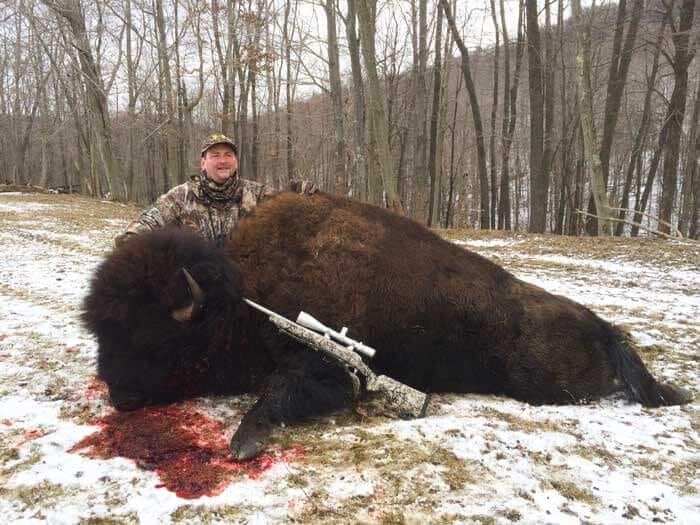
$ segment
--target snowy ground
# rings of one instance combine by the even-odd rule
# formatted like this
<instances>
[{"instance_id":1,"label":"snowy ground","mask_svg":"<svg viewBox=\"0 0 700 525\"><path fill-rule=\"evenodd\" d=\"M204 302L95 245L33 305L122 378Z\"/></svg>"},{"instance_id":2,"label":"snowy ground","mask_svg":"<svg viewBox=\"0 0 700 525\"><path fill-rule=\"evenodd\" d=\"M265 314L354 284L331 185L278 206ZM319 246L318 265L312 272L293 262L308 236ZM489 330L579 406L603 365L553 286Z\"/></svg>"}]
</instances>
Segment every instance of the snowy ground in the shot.
<instances>
[{"instance_id":1,"label":"snowy ground","mask_svg":"<svg viewBox=\"0 0 700 525\"><path fill-rule=\"evenodd\" d=\"M104 388L94 378L95 344L78 322L79 307L92 271L110 247L111 239L136 212L134 208L77 197L0 193L0 523L286 523L700 523L700 404L651 410L615 398L584 406L538 407L488 396L444 395L433 400L437 414L421 420L400 421L356 414L283 431L263 459L239 466L224 457L225 444L252 398L194 400L165 410L117 419L104 401ZM602 316L630 328L654 373L700 393L700 244L638 240L608 240L449 232L449 238L502 264L521 278L590 306ZM144 429L156 428L164 420L187 442L185 456L206 461L173 464L141 455L121 457L109 444L121 438L127 445L152 444ZM173 456L183 452L171 444Z\"/></svg>"}]
</instances>

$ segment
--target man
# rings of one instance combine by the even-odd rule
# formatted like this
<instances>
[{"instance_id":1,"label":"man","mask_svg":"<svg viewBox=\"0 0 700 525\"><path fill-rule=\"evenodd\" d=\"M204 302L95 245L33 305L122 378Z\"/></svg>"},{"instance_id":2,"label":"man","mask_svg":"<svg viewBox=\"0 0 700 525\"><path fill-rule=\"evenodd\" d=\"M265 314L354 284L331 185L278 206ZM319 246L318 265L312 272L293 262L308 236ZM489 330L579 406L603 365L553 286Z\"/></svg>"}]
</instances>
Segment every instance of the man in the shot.
<instances>
[{"instance_id":1,"label":"man","mask_svg":"<svg viewBox=\"0 0 700 525\"><path fill-rule=\"evenodd\" d=\"M203 236L218 243L227 238L242 216L249 214L261 200L277 192L264 184L244 179L238 176L238 149L235 143L224 134L217 133L208 137L202 144L200 162L201 174L161 195L151 207L142 212L136 220L129 224L125 232L115 238L115 245L119 245L133 235L167 226L189 227L198 232ZM299 193L310 194L318 190L311 181L291 182L290 189Z\"/></svg>"}]
</instances>

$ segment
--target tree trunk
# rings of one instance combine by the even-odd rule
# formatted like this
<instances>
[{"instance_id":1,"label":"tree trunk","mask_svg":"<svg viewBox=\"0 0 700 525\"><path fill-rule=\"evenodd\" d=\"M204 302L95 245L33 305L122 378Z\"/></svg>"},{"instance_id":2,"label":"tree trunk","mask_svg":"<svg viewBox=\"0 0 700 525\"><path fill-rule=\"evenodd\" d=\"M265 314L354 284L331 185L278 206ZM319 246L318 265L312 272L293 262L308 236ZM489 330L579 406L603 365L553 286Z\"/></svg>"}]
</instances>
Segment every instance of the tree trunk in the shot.
<instances>
[{"instance_id":1,"label":"tree trunk","mask_svg":"<svg viewBox=\"0 0 700 525\"><path fill-rule=\"evenodd\" d=\"M226 0L225 6L217 0L211 0L211 7L214 45L219 64L218 72L220 76L221 101L220 128L223 133L231 135L234 129L235 117L235 76L233 72L234 34L234 0ZM227 14L226 20L227 34L226 42L222 43L221 21L220 16L222 10Z\"/></svg>"},{"instance_id":2,"label":"tree trunk","mask_svg":"<svg viewBox=\"0 0 700 525\"><path fill-rule=\"evenodd\" d=\"M700 173L698 169L698 160L700 156L700 134L698 134L698 121L700 117L700 74L697 75L695 101L692 116L689 125L686 157L682 189L682 195L683 203L680 215L678 228L686 238L692 228L691 220L700 203L695 200L695 196L698 192L697 187L700 186Z\"/></svg>"},{"instance_id":3,"label":"tree trunk","mask_svg":"<svg viewBox=\"0 0 700 525\"><path fill-rule=\"evenodd\" d=\"M376 146L370 152L379 171L380 181L371 181L369 200L374 203L381 202L379 192L383 189L388 208L398 213L403 213L398 191L397 177L393 168L393 161L390 149L387 122L383 99L383 92L377 71L375 44L376 3L371 0L357 0L359 27L362 46L361 46L369 87L369 115L370 133Z\"/></svg>"},{"instance_id":4,"label":"tree trunk","mask_svg":"<svg viewBox=\"0 0 700 525\"><path fill-rule=\"evenodd\" d=\"M291 39L290 20L291 8L292 0L286 0L285 6L283 34L285 50L286 72L285 92L286 96L286 141L287 175L287 182L295 178L294 149L294 144L292 124L293 120L293 101L291 55ZM296 7L293 14L295 20L296 18Z\"/></svg>"},{"instance_id":5,"label":"tree trunk","mask_svg":"<svg viewBox=\"0 0 700 525\"><path fill-rule=\"evenodd\" d=\"M543 233L546 227L548 186L548 177L544 170L543 158L544 136L544 97L542 52L538 22L537 0L526 0L527 26L529 87L530 107L530 208L529 231L533 233Z\"/></svg>"},{"instance_id":6,"label":"tree trunk","mask_svg":"<svg viewBox=\"0 0 700 525\"><path fill-rule=\"evenodd\" d=\"M495 33L494 57L493 80L492 103L490 125L489 147L491 194L491 202L490 213L491 229L496 229L497 225L497 209L498 193L497 172L495 144L496 126L496 118L498 106L499 70L500 48L500 41L499 28L495 4L495 0L490 0L491 15Z\"/></svg>"},{"instance_id":7,"label":"tree trunk","mask_svg":"<svg viewBox=\"0 0 700 525\"><path fill-rule=\"evenodd\" d=\"M624 26L626 0L620 0L618 7L618 19L615 31L613 50L609 70L609 75L605 108L603 134L600 149L601 163L606 184L609 176L609 168L610 154L614 138L620 107L628 72L634 49L638 28L644 8L644 0L634 0L632 7L630 23L621 52L620 51Z\"/></svg>"},{"instance_id":8,"label":"tree trunk","mask_svg":"<svg viewBox=\"0 0 700 525\"><path fill-rule=\"evenodd\" d=\"M500 7L504 41L504 60L505 64L504 89L504 96L502 152L502 172L500 188L499 211L499 229L511 230L510 168L510 157L512 141L515 130L517 111L517 99L523 50L523 34L522 29L523 7L523 1L519 1L518 23L516 45L516 60L512 87L510 83L510 51L505 16L504 1L500 0Z\"/></svg>"},{"instance_id":9,"label":"tree trunk","mask_svg":"<svg viewBox=\"0 0 700 525\"><path fill-rule=\"evenodd\" d=\"M457 175L455 168L455 133L457 121L458 100L462 89L462 76L458 76L457 81L457 85L455 91L452 120L450 126L451 137L450 142L449 179L448 193L446 206L445 219L443 227L448 228L453 222L454 205L455 183Z\"/></svg>"},{"instance_id":10,"label":"tree trunk","mask_svg":"<svg viewBox=\"0 0 700 525\"><path fill-rule=\"evenodd\" d=\"M678 31L673 33L672 37L675 49L675 56L673 62L674 78L675 82L669 105L667 117L668 125L668 134L664 150L662 190L660 201L658 230L669 235L674 207L677 187L679 153L683 122L685 113L686 99L688 83L688 68L695 54L695 48L690 46L690 35L693 24L695 5L695 0L683 0L681 5Z\"/></svg>"},{"instance_id":11,"label":"tree trunk","mask_svg":"<svg viewBox=\"0 0 700 525\"><path fill-rule=\"evenodd\" d=\"M567 87L566 64L563 50L564 44L564 9L563 0L558 0L557 23L559 40L561 47L560 57L561 69L560 94L561 128L561 153L560 157L561 173L560 193L554 233L564 235L567 204L570 200L572 194L571 189L569 152L576 139L575 128L572 123L575 119L573 113L567 120Z\"/></svg>"},{"instance_id":12,"label":"tree trunk","mask_svg":"<svg viewBox=\"0 0 700 525\"><path fill-rule=\"evenodd\" d=\"M126 19L126 49L127 83L128 99L127 106L128 144L128 153L126 161L126 180L125 185L126 187L125 198L134 200L136 141L136 104L137 100L136 93L136 70L133 57L132 40L133 26L132 21L131 0L125 0L124 10Z\"/></svg>"},{"instance_id":13,"label":"tree trunk","mask_svg":"<svg viewBox=\"0 0 700 525\"><path fill-rule=\"evenodd\" d=\"M486 153L484 141L484 135L479 103L474 82L471 73L468 50L460 35L449 4L447 0L440 0L443 9L451 31L461 55L461 67L469 97L475 129L477 146L477 163L480 186L480 227L487 230L490 226L489 211L489 183L486 162Z\"/></svg>"},{"instance_id":14,"label":"tree trunk","mask_svg":"<svg viewBox=\"0 0 700 525\"><path fill-rule=\"evenodd\" d=\"M660 131L657 147L651 160L647 175L646 181L644 187L638 206L636 206L637 211L634 215L633 222L641 224L642 219L650 196L652 191L655 177L661 157L661 152L663 151L667 138L670 120L667 120ZM638 235L639 229L637 226L632 226L631 233L633 237Z\"/></svg>"},{"instance_id":15,"label":"tree trunk","mask_svg":"<svg viewBox=\"0 0 700 525\"><path fill-rule=\"evenodd\" d=\"M597 144L592 105L591 72L590 27L589 23L583 20L580 0L572 0L572 12L576 26L578 43L576 56L579 111L584 144L584 153L590 176L591 187L599 217L598 233L611 234L611 226L608 219L611 215L607 195Z\"/></svg>"},{"instance_id":16,"label":"tree trunk","mask_svg":"<svg viewBox=\"0 0 700 525\"><path fill-rule=\"evenodd\" d=\"M161 111L164 120L160 123L159 133L163 145L164 165L164 185L169 186L182 181L178 180L177 157L173 126L175 107L169 52L169 45L165 25L165 19L162 0L155 0L154 13L157 31L157 42L159 73L159 83L165 96L164 105Z\"/></svg>"},{"instance_id":17,"label":"tree trunk","mask_svg":"<svg viewBox=\"0 0 700 525\"><path fill-rule=\"evenodd\" d=\"M427 226L431 227L433 222L438 223L440 218L434 216L437 212L436 199L436 191L438 172L438 161L436 157L438 138L438 124L440 112L441 78L441 45L442 35L443 13L440 5L438 3L437 10L436 30L435 37L435 58L433 68L433 94L430 125L429 142L430 146L429 150L428 171L430 179L429 204Z\"/></svg>"},{"instance_id":18,"label":"tree trunk","mask_svg":"<svg viewBox=\"0 0 700 525\"><path fill-rule=\"evenodd\" d=\"M356 29L357 14L356 9L356 0L347 0L348 11L346 19L346 34L351 66L353 90L352 88L354 119L354 138L352 158L353 176L349 184L352 194L361 200L366 199L365 189L367 174L367 148L365 130L365 93L360 60L360 47Z\"/></svg>"},{"instance_id":19,"label":"tree trunk","mask_svg":"<svg viewBox=\"0 0 700 525\"><path fill-rule=\"evenodd\" d=\"M555 82L554 67L555 57L553 37L553 33L551 25L551 16L550 1L545 1L545 58L543 66L544 95L543 99L544 107L544 134L543 143L542 166L543 178L546 182L547 188L549 188L554 157L553 139L554 131L554 102L555 98L554 87Z\"/></svg>"},{"instance_id":20,"label":"tree trunk","mask_svg":"<svg viewBox=\"0 0 700 525\"><path fill-rule=\"evenodd\" d=\"M427 0L415 0L411 0L412 15L414 58L413 78L414 84L414 115L410 122L411 134L415 140L413 151L414 180L415 180L414 192L418 198L417 202L422 203L430 183L431 174L426 167L426 154L427 148L426 127L428 111L427 64L428 47L427 42ZM416 1L418 5L417 21L415 7ZM424 209L418 213L424 214ZM429 215L425 214L429 222Z\"/></svg>"},{"instance_id":21,"label":"tree trunk","mask_svg":"<svg viewBox=\"0 0 700 525\"><path fill-rule=\"evenodd\" d=\"M343 97L340 70L336 22L337 0L325 0L323 6L326 14L328 38L328 55L331 103L333 108L334 134L335 141L333 185L335 192L340 195L345 195L347 191L346 158L346 148L343 121Z\"/></svg>"}]
</instances>

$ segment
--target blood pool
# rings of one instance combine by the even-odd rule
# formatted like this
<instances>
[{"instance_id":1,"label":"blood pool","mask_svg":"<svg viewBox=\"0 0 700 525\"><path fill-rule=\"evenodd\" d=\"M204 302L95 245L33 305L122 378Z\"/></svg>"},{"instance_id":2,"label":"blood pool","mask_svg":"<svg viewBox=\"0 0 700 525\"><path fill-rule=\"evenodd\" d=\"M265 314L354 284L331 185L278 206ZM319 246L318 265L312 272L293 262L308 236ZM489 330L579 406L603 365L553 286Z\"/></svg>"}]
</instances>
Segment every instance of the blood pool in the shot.
<instances>
[{"instance_id":1,"label":"blood pool","mask_svg":"<svg viewBox=\"0 0 700 525\"><path fill-rule=\"evenodd\" d=\"M283 449L271 447L263 454L249 461L239 462L232 459L229 451L223 423L200 412L186 404L151 407L129 412L114 412L94 422L101 429L74 445L69 452L79 452L93 458L107 459L121 457L132 459L142 469L154 471L161 480L157 486L172 491L182 498L191 499L219 494L233 481L244 476L255 480L278 463L294 461L304 455L304 449L299 446Z\"/></svg>"}]
</instances>

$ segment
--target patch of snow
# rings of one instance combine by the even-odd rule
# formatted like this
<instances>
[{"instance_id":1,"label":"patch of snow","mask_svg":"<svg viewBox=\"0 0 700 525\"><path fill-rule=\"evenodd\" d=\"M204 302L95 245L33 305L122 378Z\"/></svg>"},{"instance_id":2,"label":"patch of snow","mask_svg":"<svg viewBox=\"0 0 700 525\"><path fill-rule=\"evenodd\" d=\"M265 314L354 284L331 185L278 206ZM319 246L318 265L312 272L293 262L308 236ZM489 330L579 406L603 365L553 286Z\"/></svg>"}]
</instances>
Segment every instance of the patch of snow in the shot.
<instances>
[{"instance_id":1,"label":"patch of snow","mask_svg":"<svg viewBox=\"0 0 700 525\"><path fill-rule=\"evenodd\" d=\"M453 240L452 242L457 245L463 246L486 247L507 247L516 245L521 243L524 241L513 239L493 239L479 240L475 239L473 240Z\"/></svg>"}]
</instances>

